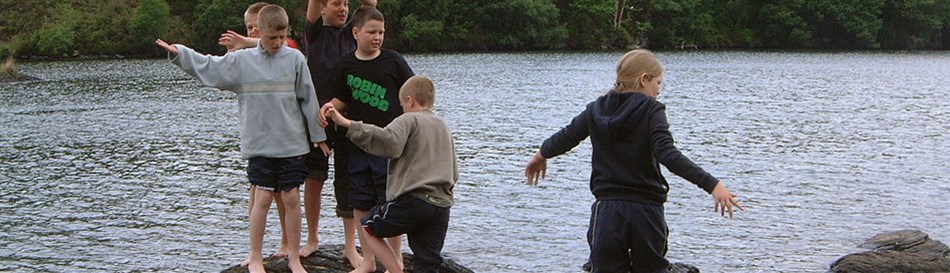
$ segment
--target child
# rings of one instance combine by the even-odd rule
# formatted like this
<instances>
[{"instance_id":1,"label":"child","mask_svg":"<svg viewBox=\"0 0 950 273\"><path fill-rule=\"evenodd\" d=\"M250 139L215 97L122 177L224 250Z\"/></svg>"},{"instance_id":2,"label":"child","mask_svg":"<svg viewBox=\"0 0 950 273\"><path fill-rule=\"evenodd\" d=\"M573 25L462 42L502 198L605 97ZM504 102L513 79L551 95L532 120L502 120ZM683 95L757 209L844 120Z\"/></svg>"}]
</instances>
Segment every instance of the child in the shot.
<instances>
[{"instance_id":1,"label":"child","mask_svg":"<svg viewBox=\"0 0 950 273\"><path fill-rule=\"evenodd\" d=\"M237 93L240 108L242 157L248 158L248 179L257 188L250 217L250 261L248 268L250 272L259 273L264 272L261 249L268 210L276 195L284 204L286 215L285 229L288 239L288 252L298 253L300 234L300 209L298 188L306 175L302 156L309 152L309 141L329 154L329 149L323 142L326 138L323 130L317 123L317 101L303 56L298 50L291 50L283 44L289 24L285 9L275 5L268 5L260 10L259 23L262 38L257 48L235 51L219 57L199 54L182 45L169 45L160 39L155 42L174 56L172 61L205 85ZM298 255L289 255L289 267L294 272L305 272Z\"/></svg>"},{"instance_id":2,"label":"child","mask_svg":"<svg viewBox=\"0 0 950 273\"><path fill-rule=\"evenodd\" d=\"M386 190L386 205L375 206L370 216L362 219L366 237L364 249L368 248L379 257L385 267L392 273L403 272L401 265L382 239L407 233L410 247L415 255L413 273L438 272L442 262L441 252L446 234L453 197L453 188L458 179L457 159L450 130L443 120L432 112L436 92L431 81L423 76L412 76L399 91L399 101L404 113L383 128L357 121L351 121L331 107L327 112L336 123L349 129L347 136L355 145L369 153L390 159Z\"/></svg>"},{"instance_id":3,"label":"child","mask_svg":"<svg viewBox=\"0 0 950 273\"><path fill-rule=\"evenodd\" d=\"M729 217L733 218L733 206L743 209L737 199L722 183L699 167L676 149L667 121L664 104L657 101L663 78L663 67L652 52L640 48L624 54L617 68L617 78L613 90L595 100L569 124L546 140L528 164L525 171L529 185L536 185L539 179L545 175L547 159L567 152L589 136L593 147L591 183L590 187L597 201L593 204L588 235L592 272L667 272L669 262L665 259L668 232L663 210L669 186L661 174L659 164L663 164L672 172L697 185L714 197L717 211L721 209L724 216L728 209Z\"/></svg>"},{"instance_id":4,"label":"child","mask_svg":"<svg viewBox=\"0 0 950 273\"><path fill-rule=\"evenodd\" d=\"M259 10L270 4L266 2L257 2L250 5L246 10L243 16L245 24L247 36L242 35L236 32L229 30L222 34L218 41L219 45L225 46L229 52L240 49L256 47L259 41L258 16ZM296 42L292 38L288 37L285 40L288 47L297 48ZM288 27L288 33L291 31Z\"/></svg>"},{"instance_id":5,"label":"child","mask_svg":"<svg viewBox=\"0 0 950 273\"><path fill-rule=\"evenodd\" d=\"M247 33L246 37L229 30L229 31L221 35L219 39L219 44L226 47L230 52L240 49L248 48L257 46L260 36L258 25L258 15L261 9L270 4L266 2L257 2L250 5L246 10L243 15ZM281 241L281 245L278 251L272 255L276 257L285 257L288 255L287 250L287 241L286 230L282 229L285 225L284 217L285 213L284 208L279 196L275 196L282 232ZM249 190L250 194L248 210L250 216L253 212L252 210L255 199L256 187L252 184ZM241 266L247 266L251 259L250 254L241 264Z\"/></svg>"},{"instance_id":6,"label":"child","mask_svg":"<svg viewBox=\"0 0 950 273\"><path fill-rule=\"evenodd\" d=\"M326 125L325 115L330 106L339 111L345 111L351 118L381 127L385 126L401 113L397 91L413 73L404 59L395 51L381 48L384 40L385 25L383 14L373 7L363 6L355 13L352 34L357 42L357 49L340 60L333 74L330 89L335 97L321 109L321 124ZM368 215L370 208L385 202L385 195L387 168L387 159L370 154L356 147L352 147L348 150L347 173L351 187L348 201L353 210L355 219L360 219ZM372 251L363 248L364 260L354 272L366 272L374 270L376 264ZM388 239L399 261L401 262L401 238L397 236ZM361 241L366 236L360 236Z\"/></svg>"},{"instance_id":7,"label":"child","mask_svg":"<svg viewBox=\"0 0 950 273\"><path fill-rule=\"evenodd\" d=\"M356 42L352 33L352 24L347 22L349 7L347 0L309 0L307 9L306 42L307 63L311 73L311 77L321 105L328 102L333 96L329 88L332 70L343 57L356 49ZM362 259L356 249L355 242L355 235L358 224L353 218L353 209L347 204L350 184L347 179L347 153L345 131L331 124L326 129L329 146L334 149L334 194L337 201L336 214L342 219L344 236L344 256L355 269ZM307 242L301 249L299 254L304 257L309 256L318 249L318 230L321 205L321 193L329 171L329 158L321 152L313 149L306 159L308 174L305 184L304 202L308 231ZM375 7L377 0L362 0L363 6Z\"/></svg>"}]
</instances>

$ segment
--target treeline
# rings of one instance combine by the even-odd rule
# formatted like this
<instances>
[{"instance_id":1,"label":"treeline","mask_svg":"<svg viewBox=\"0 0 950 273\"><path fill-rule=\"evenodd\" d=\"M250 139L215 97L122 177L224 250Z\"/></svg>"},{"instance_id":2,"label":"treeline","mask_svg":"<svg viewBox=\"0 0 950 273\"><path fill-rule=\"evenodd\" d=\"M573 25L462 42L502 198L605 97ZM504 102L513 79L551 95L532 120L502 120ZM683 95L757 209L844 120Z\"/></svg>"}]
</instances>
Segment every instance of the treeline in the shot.
<instances>
[{"instance_id":1,"label":"treeline","mask_svg":"<svg viewBox=\"0 0 950 273\"><path fill-rule=\"evenodd\" d=\"M876 49L941 50L950 48L950 0L848 0L826 1L800 0L477 0L465 1L443 0L379 0L379 8L387 17L386 46L405 52L438 51L580 49L625 48L643 46L656 49L671 48L765 48L788 49ZM30 1L4 1L0 6L0 56L50 56L99 55L156 56L162 54L152 43L156 37L192 46L202 52L224 53L216 43L219 34L230 29L243 33L242 12L253 0L34 0ZM269 2L284 6L290 13L296 39L302 40L307 1L303 0L273 0ZM360 5L358 0L350 0L351 11Z\"/></svg>"}]
</instances>

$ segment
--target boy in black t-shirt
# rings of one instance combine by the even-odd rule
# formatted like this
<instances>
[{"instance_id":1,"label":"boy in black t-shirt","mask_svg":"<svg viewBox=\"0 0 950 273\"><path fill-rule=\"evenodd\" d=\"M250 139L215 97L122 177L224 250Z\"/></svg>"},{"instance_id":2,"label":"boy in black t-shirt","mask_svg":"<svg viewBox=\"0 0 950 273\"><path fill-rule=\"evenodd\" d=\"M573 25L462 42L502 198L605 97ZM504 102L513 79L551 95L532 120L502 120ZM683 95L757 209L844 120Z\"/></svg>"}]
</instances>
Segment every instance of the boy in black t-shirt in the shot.
<instances>
[{"instance_id":1,"label":"boy in black t-shirt","mask_svg":"<svg viewBox=\"0 0 950 273\"><path fill-rule=\"evenodd\" d=\"M356 42L353 36L352 22L347 22L349 11L349 0L309 0L307 12L306 37L306 48L307 62L316 92L321 105L328 102L333 96L329 87L332 73L337 64L344 56L351 55L356 48ZM334 151L333 155L334 163L334 195L337 201L335 214L343 219L344 245L344 256L354 268L359 266L361 258L355 247L355 236L359 224L358 219L354 219L353 210L349 205L348 199L350 184L347 178L347 153L349 142L345 137L346 129L333 124L324 124L327 135L327 142ZM318 231L321 206L321 193L329 172L329 157L314 148L306 158L308 174L305 185L304 202L308 231L307 241L300 250L300 256L310 256L319 248ZM377 0L362 0L362 5L373 7L377 5Z\"/></svg>"},{"instance_id":2,"label":"boy in black t-shirt","mask_svg":"<svg viewBox=\"0 0 950 273\"><path fill-rule=\"evenodd\" d=\"M337 65L332 77L330 88L334 98L322 107L320 118L322 124L327 124L326 115L331 108L346 112L349 118L382 127L387 125L398 116L402 114L398 94L399 89L414 73L400 54L392 50L382 48L385 30L385 21L381 12L374 8L364 6L354 13L353 34L357 42L357 49L353 54L345 56ZM348 177L351 183L349 202L357 220L366 217L374 206L385 203L385 194L388 159L372 155L358 148L351 146L348 152ZM364 247L363 259L360 265L354 272L372 272L376 269L375 257L371 251ZM402 263L401 246L401 236L386 238L398 261ZM365 231L360 229L360 239L364 246Z\"/></svg>"}]
</instances>

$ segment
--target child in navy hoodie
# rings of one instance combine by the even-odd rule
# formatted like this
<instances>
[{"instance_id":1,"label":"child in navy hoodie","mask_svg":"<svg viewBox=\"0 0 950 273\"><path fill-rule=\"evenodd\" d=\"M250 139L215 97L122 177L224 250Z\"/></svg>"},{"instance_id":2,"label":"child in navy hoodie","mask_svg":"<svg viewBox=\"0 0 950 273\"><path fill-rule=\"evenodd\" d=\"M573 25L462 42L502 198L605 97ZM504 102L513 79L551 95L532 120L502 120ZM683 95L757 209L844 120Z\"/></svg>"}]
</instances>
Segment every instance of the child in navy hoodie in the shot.
<instances>
[{"instance_id":1,"label":"child in navy hoodie","mask_svg":"<svg viewBox=\"0 0 950 273\"><path fill-rule=\"evenodd\" d=\"M641 48L624 54L617 68L617 80L613 89L605 95L588 104L586 109L573 119L571 123L544 141L540 149L528 163L525 172L529 185L534 185L546 174L546 159L566 153L589 136L593 147L592 158L591 190L597 200L593 203L588 235L592 272L668 272L669 263L666 259L668 231L663 208L670 187L660 172L660 164L711 194L716 201L716 210L733 218L733 206L743 209L735 194L731 192L718 180L678 151L674 144L665 113L665 105L657 101L663 78L663 67L652 52Z\"/></svg>"}]
</instances>

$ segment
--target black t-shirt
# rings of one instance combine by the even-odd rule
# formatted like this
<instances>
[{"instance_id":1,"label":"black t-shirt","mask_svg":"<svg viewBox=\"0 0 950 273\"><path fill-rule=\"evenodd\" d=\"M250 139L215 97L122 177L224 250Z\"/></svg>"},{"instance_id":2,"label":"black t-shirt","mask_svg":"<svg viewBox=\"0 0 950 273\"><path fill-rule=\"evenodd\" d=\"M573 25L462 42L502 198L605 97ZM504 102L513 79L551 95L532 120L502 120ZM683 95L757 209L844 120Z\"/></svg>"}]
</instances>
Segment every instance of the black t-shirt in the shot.
<instances>
[{"instance_id":1,"label":"black t-shirt","mask_svg":"<svg viewBox=\"0 0 950 273\"><path fill-rule=\"evenodd\" d=\"M346 115L349 119L384 127L403 112L399 102L398 93L400 88L408 78L415 75L404 59L398 52L388 49L381 49L380 55L373 60L358 60L353 53L346 56L339 62L330 88L334 93L334 97L346 103Z\"/></svg>"},{"instance_id":2,"label":"black t-shirt","mask_svg":"<svg viewBox=\"0 0 950 273\"><path fill-rule=\"evenodd\" d=\"M322 18L319 18L315 23L311 24L308 22L306 26L306 44L307 62L308 66L318 99L321 105L329 101L333 98L333 94L329 88L333 70L341 59L347 55L352 55L356 48L356 42L352 34L352 24L348 23L341 27L337 27L325 26Z\"/></svg>"}]
</instances>

